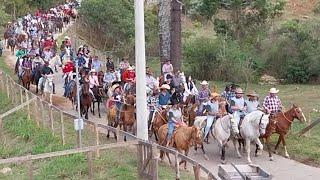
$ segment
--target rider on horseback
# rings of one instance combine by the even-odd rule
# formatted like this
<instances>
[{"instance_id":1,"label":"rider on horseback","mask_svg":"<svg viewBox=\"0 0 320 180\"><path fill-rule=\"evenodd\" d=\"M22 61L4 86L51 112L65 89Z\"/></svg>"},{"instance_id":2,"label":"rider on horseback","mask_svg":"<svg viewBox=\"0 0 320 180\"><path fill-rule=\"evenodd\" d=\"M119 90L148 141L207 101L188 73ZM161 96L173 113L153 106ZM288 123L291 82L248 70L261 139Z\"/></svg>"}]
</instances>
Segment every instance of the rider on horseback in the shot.
<instances>
[{"instance_id":1,"label":"rider on horseback","mask_svg":"<svg viewBox=\"0 0 320 180\"><path fill-rule=\"evenodd\" d=\"M52 75L54 74L53 70L49 67L49 61L45 61L44 65L40 72L41 72L41 76L42 76L39 81L38 88L43 91L45 82L46 81L47 75ZM53 94L55 94L55 86L53 83Z\"/></svg>"},{"instance_id":2,"label":"rider on horseback","mask_svg":"<svg viewBox=\"0 0 320 180\"><path fill-rule=\"evenodd\" d=\"M113 95L112 93L111 101L114 101L116 106L116 122L119 122L120 118L120 113L122 102L121 103L122 97L122 93L121 88L119 84L114 84L112 87Z\"/></svg>"},{"instance_id":3,"label":"rider on horseback","mask_svg":"<svg viewBox=\"0 0 320 180\"><path fill-rule=\"evenodd\" d=\"M241 88L237 88L235 92L235 98L234 96L231 100L231 109L233 112L234 117L238 124L239 126L240 124L240 119L243 119L247 112L247 105L243 97L243 90Z\"/></svg>"},{"instance_id":4,"label":"rider on horseback","mask_svg":"<svg viewBox=\"0 0 320 180\"><path fill-rule=\"evenodd\" d=\"M269 114L273 115L281 111L282 109L282 104L280 99L276 94L280 91L275 88L271 88L269 92L269 95L265 97L264 101L263 102L263 107L267 112Z\"/></svg>"},{"instance_id":5,"label":"rider on horseback","mask_svg":"<svg viewBox=\"0 0 320 180\"><path fill-rule=\"evenodd\" d=\"M99 83L96 70L94 69L93 68L90 72L89 79L89 83L90 87L89 92L90 92L92 96L94 101L96 101L96 99L92 90L94 87L99 87Z\"/></svg>"},{"instance_id":6,"label":"rider on horseback","mask_svg":"<svg viewBox=\"0 0 320 180\"><path fill-rule=\"evenodd\" d=\"M166 138L167 142L166 146L170 146L169 145L171 142L171 140L175 127L177 127L181 125L183 125L182 114L181 110L179 106L179 100L174 98L171 99L171 103L172 107L169 110L167 115L168 117L168 129Z\"/></svg>"}]
</instances>

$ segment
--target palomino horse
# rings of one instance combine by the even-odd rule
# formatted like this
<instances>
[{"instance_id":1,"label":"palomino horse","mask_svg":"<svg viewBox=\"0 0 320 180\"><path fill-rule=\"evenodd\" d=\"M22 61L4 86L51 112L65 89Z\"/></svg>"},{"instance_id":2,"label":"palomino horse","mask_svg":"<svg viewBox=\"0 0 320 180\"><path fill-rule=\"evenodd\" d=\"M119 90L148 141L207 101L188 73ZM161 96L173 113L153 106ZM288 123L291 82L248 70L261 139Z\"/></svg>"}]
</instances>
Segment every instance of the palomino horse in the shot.
<instances>
[{"instance_id":1,"label":"palomino horse","mask_svg":"<svg viewBox=\"0 0 320 180\"><path fill-rule=\"evenodd\" d=\"M134 135L136 133L135 130L134 126L136 122L135 115L135 96L134 96L130 94L126 96L124 102L121 107L120 112L120 122L121 122L123 126L123 129L126 133L130 128ZM124 141L126 141L126 136L124 136Z\"/></svg>"},{"instance_id":2,"label":"palomino horse","mask_svg":"<svg viewBox=\"0 0 320 180\"><path fill-rule=\"evenodd\" d=\"M265 114L265 113L259 110L257 110L250 113L245 116L240 127L240 133L241 137L245 140L247 156L247 162L251 164L252 162L250 156L250 147L251 141L253 141L258 145L261 150L263 149L263 146L259 139L260 135L264 135L266 131L266 128L269 122L269 114Z\"/></svg>"},{"instance_id":3,"label":"palomino horse","mask_svg":"<svg viewBox=\"0 0 320 180\"><path fill-rule=\"evenodd\" d=\"M90 106L91 108L92 99L91 95L89 91L89 84L88 82L84 82L82 86L82 90L81 93L82 91L80 98L80 106L81 116L85 115L85 119L88 119L88 113Z\"/></svg>"},{"instance_id":4,"label":"palomino horse","mask_svg":"<svg viewBox=\"0 0 320 180\"><path fill-rule=\"evenodd\" d=\"M189 151L190 146L194 143L197 144L201 144L202 142L202 137L201 132L197 127L193 126L190 127L186 126L180 126L174 131L171 141L172 139L172 146L177 149L178 152L183 153L187 156ZM158 143L161 145L165 145L167 144L166 140L167 132L167 124L164 125L160 127L158 135L159 135L159 139ZM180 162L181 165L184 161L184 169L186 169L186 160L185 162L184 160ZM160 152L160 158L163 159L163 152ZM171 165L171 161L168 154L167 155L170 163Z\"/></svg>"},{"instance_id":5,"label":"palomino horse","mask_svg":"<svg viewBox=\"0 0 320 180\"><path fill-rule=\"evenodd\" d=\"M221 118L217 119L215 123L214 124L213 130L213 134L218 144L221 149L221 161L224 165L225 161L225 149L226 145L230 138L231 137L235 149L238 157L239 157L240 159L241 155L237 146L236 136L240 135L239 134L239 131L237 122L233 119L233 116L229 114Z\"/></svg>"},{"instance_id":6,"label":"palomino horse","mask_svg":"<svg viewBox=\"0 0 320 180\"><path fill-rule=\"evenodd\" d=\"M270 117L270 121L267 127L267 128L266 132L264 136L262 136L266 141L268 151L270 160L273 160L272 157L271 149L270 144L270 136L274 133L275 133L279 134L278 141L275 147L275 152L277 155L277 149L280 143L281 142L282 142L284 149L285 153L285 157L289 158L289 154L288 154L285 141L285 137L290 126L295 118L299 120L301 122L305 122L306 120L301 108L293 104L292 108L289 110L285 112L280 112L276 114L272 117ZM257 149L256 152L257 154Z\"/></svg>"},{"instance_id":7,"label":"palomino horse","mask_svg":"<svg viewBox=\"0 0 320 180\"><path fill-rule=\"evenodd\" d=\"M21 80L23 87L27 89L28 91L30 88L30 84L32 80L32 76L31 69L29 68L24 68L24 70L23 74L21 78Z\"/></svg>"}]
</instances>

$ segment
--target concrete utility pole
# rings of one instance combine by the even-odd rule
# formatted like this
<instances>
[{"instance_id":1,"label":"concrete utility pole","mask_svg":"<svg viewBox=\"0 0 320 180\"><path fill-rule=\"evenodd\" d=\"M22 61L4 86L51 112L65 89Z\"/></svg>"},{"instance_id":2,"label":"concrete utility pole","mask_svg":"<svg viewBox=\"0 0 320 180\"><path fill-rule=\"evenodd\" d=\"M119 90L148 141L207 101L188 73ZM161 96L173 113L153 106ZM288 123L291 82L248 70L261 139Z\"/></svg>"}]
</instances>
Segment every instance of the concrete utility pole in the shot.
<instances>
[{"instance_id":1,"label":"concrete utility pole","mask_svg":"<svg viewBox=\"0 0 320 180\"><path fill-rule=\"evenodd\" d=\"M136 102L137 108L136 106L137 122L137 137L144 140L148 140L148 128L147 121L148 113L147 109L146 86L146 71L145 48L145 42L144 19L144 0L135 0L134 7L135 5L135 52L136 74Z\"/></svg>"}]
</instances>

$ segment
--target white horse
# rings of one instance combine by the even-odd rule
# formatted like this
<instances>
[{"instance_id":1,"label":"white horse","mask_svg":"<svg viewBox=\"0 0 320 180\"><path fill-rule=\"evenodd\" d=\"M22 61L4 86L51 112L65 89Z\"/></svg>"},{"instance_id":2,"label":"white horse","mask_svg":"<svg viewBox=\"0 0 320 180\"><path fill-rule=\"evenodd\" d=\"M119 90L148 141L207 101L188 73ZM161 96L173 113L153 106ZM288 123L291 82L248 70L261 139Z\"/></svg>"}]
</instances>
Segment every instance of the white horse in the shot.
<instances>
[{"instance_id":1,"label":"white horse","mask_svg":"<svg viewBox=\"0 0 320 180\"><path fill-rule=\"evenodd\" d=\"M46 75L46 79L44 84L44 88L43 92L44 92L43 94L43 98L47 97L48 94L49 96L49 100L50 104L52 104L52 100L53 88L53 79L54 75Z\"/></svg>"},{"instance_id":2,"label":"white horse","mask_svg":"<svg viewBox=\"0 0 320 180\"><path fill-rule=\"evenodd\" d=\"M225 161L225 151L226 143L227 145L229 139L231 138L236 152L238 157L240 158L242 157L237 146L237 141L236 136L240 135L239 134L238 124L231 114L229 114L225 116L216 120L215 124L214 122L213 134L218 144L221 149L221 161L224 165Z\"/></svg>"},{"instance_id":3,"label":"white horse","mask_svg":"<svg viewBox=\"0 0 320 180\"><path fill-rule=\"evenodd\" d=\"M246 144L247 158L248 163L252 163L250 156L250 145L251 141L253 141L258 145L260 150L263 150L263 146L259 139L260 135L264 135L266 131L267 124L269 123L269 115L259 110L257 110L250 113L245 116L240 127L240 133Z\"/></svg>"}]
</instances>

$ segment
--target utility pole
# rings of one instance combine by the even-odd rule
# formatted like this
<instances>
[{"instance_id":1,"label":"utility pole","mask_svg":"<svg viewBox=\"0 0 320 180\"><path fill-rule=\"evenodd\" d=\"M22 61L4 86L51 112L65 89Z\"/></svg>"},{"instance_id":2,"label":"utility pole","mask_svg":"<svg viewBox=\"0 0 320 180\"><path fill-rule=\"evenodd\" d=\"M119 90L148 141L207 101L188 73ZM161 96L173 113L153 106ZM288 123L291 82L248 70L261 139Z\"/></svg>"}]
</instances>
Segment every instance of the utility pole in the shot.
<instances>
[{"instance_id":1,"label":"utility pole","mask_svg":"<svg viewBox=\"0 0 320 180\"><path fill-rule=\"evenodd\" d=\"M174 68L174 70L181 70L181 40L182 42L181 33L182 30L181 25L182 3L178 0L172 0L171 3L171 39L170 44L171 42L170 49L170 56L172 64Z\"/></svg>"},{"instance_id":2,"label":"utility pole","mask_svg":"<svg viewBox=\"0 0 320 180\"><path fill-rule=\"evenodd\" d=\"M137 115L137 137L144 140L148 140L148 133L147 116L148 112L147 109L146 86L146 71L145 48L145 42L144 19L144 0L134 0L135 16L135 52L136 74L136 99L137 109L136 107Z\"/></svg>"}]
</instances>

